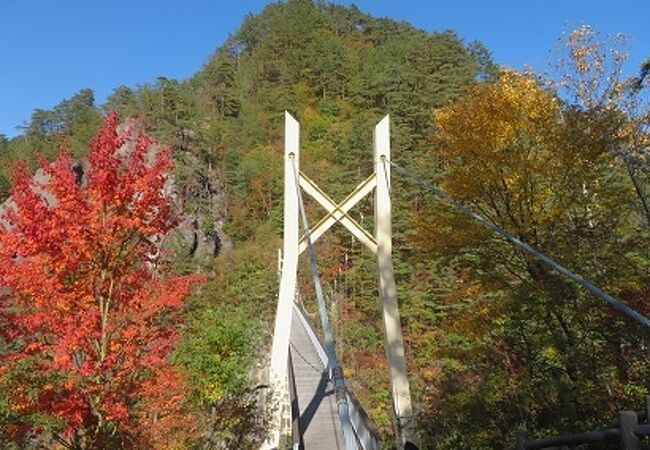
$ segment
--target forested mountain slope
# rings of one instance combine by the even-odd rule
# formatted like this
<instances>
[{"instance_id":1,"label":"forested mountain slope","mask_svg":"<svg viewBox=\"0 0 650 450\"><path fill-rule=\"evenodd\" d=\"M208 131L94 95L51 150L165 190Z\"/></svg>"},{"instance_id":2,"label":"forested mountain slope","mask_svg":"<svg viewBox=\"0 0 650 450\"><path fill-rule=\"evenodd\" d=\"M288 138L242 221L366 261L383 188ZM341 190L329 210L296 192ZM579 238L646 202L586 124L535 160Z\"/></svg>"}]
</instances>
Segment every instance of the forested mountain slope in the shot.
<instances>
[{"instance_id":1,"label":"forested mountain slope","mask_svg":"<svg viewBox=\"0 0 650 450\"><path fill-rule=\"evenodd\" d=\"M81 158L104 113L115 110L123 118L137 118L151 134L174 150L177 202L198 235L191 249L183 238L172 244L163 268L170 273L206 273L209 281L186 305L183 337L170 358L184 372L188 391L184 405L196 424L193 439L209 448L253 448L263 426L253 387L265 369L277 294L276 253L281 244L283 111L290 111L301 123L301 169L338 201L372 171L372 127L386 114L390 114L393 159L442 185L505 228L587 275L647 314L648 310L648 232L641 201L647 193L647 172L639 169L639 157L622 158L632 124L617 105L573 104L531 78L510 72L500 73L481 43L465 43L452 32L428 33L403 22L368 16L355 8L305 0L270 4L258 16L249 16L193 77L181 81L164 78L136 88L118 86L103 106L94 104L92 91L84 89L50 111L36 110L20 137L0 141L0 196L8 196L11 162L22 158L34 165L36 150L51 158L60 144L69 147L74 158ZM394 253L399 297L412 390L425 448L505 448L518 428L547 433L597 426L620 407L638 405L647 389L647 335L570 284L444 208L394 175ZM389 444L391 427L389 391L373 258L344 231L337 230L318 241L319 263L327 287L335 334L349 384ZM372 201L364 200L352 213L362 225L372 228ZM299 283L306 311L316 312L306 269ZM0 400L0 432L7 431L8 405ZM321 216L319 209L310 203L308 213L313 223Z\"/></svg>"}]
</instances>

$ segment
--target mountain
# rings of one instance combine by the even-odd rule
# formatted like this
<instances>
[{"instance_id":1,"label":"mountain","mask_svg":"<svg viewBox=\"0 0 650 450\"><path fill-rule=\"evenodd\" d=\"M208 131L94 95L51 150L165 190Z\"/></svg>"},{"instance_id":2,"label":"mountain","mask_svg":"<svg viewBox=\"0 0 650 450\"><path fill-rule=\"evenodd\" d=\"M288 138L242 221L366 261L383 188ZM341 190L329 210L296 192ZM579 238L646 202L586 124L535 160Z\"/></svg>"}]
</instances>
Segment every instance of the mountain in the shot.
<instances>
[{"instance_id":1,"label":"mountain","mask_svg":"<svg viewBox=\"0 0 650 450\"><path fill-rule=\"evenodd\" d=\"M36 110L21 136L0 140L0 199L8 196L11 163L21 158L35 167L35 149L52 158L60 144L68 146L75 158L83 158L87 142L107 111L117 111L124 120L138 120L159 142L174 148L176 199L185 216L186 230L170 243L170 255L161 267L171 273L206 273L209 279L203 289L186 304L187 324L172 360L185 371L189 384L188 406L196 418L196 440L206 448L253 448L259 441L265 421L259 410L259 384L266 368L277 295L277 249L281 246L283 178L283 111L289 111L301 123L301 169L336 200L343 198L372 171L372 129L383 116L390 113L393 159L435 180L445 173L434 149L440 142L432 111L450 106L475 86L491 86L500 77L487 49L479 42L466 43L451 31L428 32L403 22L369 16L358 9L314 0L289 0L268 5L259 15L250 15L194 76L186 80L159 79L137 87L118 86L103 105L96 105L91 90L83 89L51 110ZM540 391L553 383L551 365L562 366L542 330L546 318L518 309L517 329L485 331L478 346L472 339L480 333L462 320L468 310L479 323L487 312L471 310L477 290L489 300L542 298L527 281L512 287L472 249L455 247L443 256L424 252L416 236L423 220L431 202L396 180L392 187L395 270L414 401L420 416L424 448L463 448L491 448L514 441L515 425L531 424L550 431L563 431L568 426L551 400L540 399L540 392L521 384L509 389L507 375L523 376L522 354L549 355L539 372L530 369ZM392 442L389 392L373 256L337 228L317 242L319 263L328 297L336 339L348 383L387 442ZM570 425L592 423L590 416L604 416L584 394L571 412ZM577 342L573 355L585 362L591 347L582 347L581 330L573 334L554 322L556 339ZM299 274L299 295L308 314L317 314L306 269ZM484 351L485 360L505 353L511 366L474 366L465 359ZM372 227L373 201L366 199L350 212L361 225ZM616 379L620 390L636 391L640 365ZM567 392L579 386L600 386L604 372L581 383L565 373ZM631 266L641 260L641 245L630 239L626 248ZM308 215L314 223L321 215L316 205L308 203ZM475 273L493 275L488 283L471 282ZM574 302L580 295L565 287L561 293ZM621 401L613 395L609 405L619 405ZM568 324L581 323L572 316Z\"/></svg>"},{"instance_id":2,"label":"mountain","mask_svg":"<svg viewBox=\"0 0 650 450\"><path fill-rule=\"evenodd\" d=\"M174 176L180 204L195 231L194 242L188 246L183 237L173 270L213 272L213 276L201 298L190 303L189 323L201 322L215 315L235 316L249 325L217 320L221 327L231 328L268 348L276 297L275 256L281 240L283 111L288 110L302 122L303 171L320 175L319 182L333 195L344 196L371 168L371 134L373 125L385 114L392 114L393 153L406 162L422 160L432 134L431 110L457 98L470 85L495 73L487 50L479 43L466 44L452 32L429 33L402 22L368 16L356 8L305 0L293 0L271 4L258 16L247 16L241 25L191 79L180 81L159 77L155 83L132 88L118 86L103 106L95 104L92 91L85 89L48 111L36 110L21 136L1 142L0 196L8 194L11 160L24 159L35 165L34 148L51 158L60 144L70 147L74 157L83 158L85 146L105 111L117 111L122 118L136 117L160 142L173 147L177 165ZM381 332L372 285L373 271L362 266L370 260L340 232L323 241L333 248L321 261L326 283L340 282L340 275L327 275L344 255L359 269L343 276L369 286L349 302L367 303L345 320L341 319L339 343L344 349L354 341L358 350L343 351L344 361L369 360L369 365L349 364L350 381L384 433L390 433L390 404L387 394L387 374L381 358ZM193 401L197 409L218 407L223 417L234 398L201 391L215 370L187 360L183 352L196 352L192 344L225 333L212 324L200 331L191 326L184 350L178 355L197 379ZM254 362L261 366L266 353L240 348L236 357L248 361L239 371L250 373ZM205 425L204 435L223 426L226 418L217 416L216 422ZM233 377L219 380L234 391L242 387ZM360 211L369 217L369 205L364 205ZM195 250L199 243L203 249L197 258ZM310 292L304 279L302 292ZM306 300L308 309L314 312L313 304Z\"/></svg>"}]
</instances>

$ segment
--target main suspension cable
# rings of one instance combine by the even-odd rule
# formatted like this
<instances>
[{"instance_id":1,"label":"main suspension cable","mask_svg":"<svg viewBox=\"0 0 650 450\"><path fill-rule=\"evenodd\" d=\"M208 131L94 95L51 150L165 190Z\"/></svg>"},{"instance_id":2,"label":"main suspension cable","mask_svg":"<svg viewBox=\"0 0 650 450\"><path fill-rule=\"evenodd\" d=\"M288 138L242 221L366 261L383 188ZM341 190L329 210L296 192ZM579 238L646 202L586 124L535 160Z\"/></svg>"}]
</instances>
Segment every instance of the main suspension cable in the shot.
<instances>
[{"instance_id":1,"label":"main suspension cable","mask_svg":"<svg viewBox=\"0 0 650 450\"><path fill-rule=\"evenodd\" d=\"M437 187L394 162L389 160L384 160L412 182L419 185L432 193L454 208L460 211L475 221L485 226L498 234L511 243L530 255L540 260L558 272L564 275L610 305L628 318L637 322L646 327L650 328L650 319L628 306L624 303L596 286L592 282L573 272L561 265L526 243L520 240L502 228L480 215L476 213L462 203L449 195L441 189Z\"/></svg>"},{"instance_id":2,"label":"main suspension cable","mask_svg":"<svg viewBox=\"0 0 650 450\"><path fill-rule=\"evenodd\" d=\"M307 245L307 251L310 262L311 272L319 308L319 312L325 340L325 344L328 361L328 368L334 388L338 411L342 429L346 450L357 450L356 439L351 423L347 398L347 391L342 368L339 364L332 335L321 283L316 256L311 238L310 229L305 209L299 182L299 174L296 168L295 159L290 155L296 186L300 214L302 219L304 237Z\"/></svg>"}]
</instances>

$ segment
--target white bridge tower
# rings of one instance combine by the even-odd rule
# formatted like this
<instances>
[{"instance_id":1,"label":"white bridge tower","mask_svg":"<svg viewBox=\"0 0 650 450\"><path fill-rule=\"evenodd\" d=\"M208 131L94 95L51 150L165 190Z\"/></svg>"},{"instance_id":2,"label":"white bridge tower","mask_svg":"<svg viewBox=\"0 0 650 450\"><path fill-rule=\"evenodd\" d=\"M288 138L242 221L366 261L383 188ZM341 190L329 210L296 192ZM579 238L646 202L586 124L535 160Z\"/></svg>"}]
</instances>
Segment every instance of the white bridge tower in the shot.
<instances>
[{"instance_id":1,"label":"white bridge tower","mask_svg":"<svg viewBox=\"0 0 650 450\"><path fill-rule=\"evenodd\" d=\"M338 222L346 228L377 257L378 287L385 337L385 349L389 367L395 434L400 449L408 441L416 443L411 402L392 260L391 202L390 191L390 148L389 116L385 116L376 126L374 132L374 169L371 175L363 181L340 203L336 203L311 180L299 171L299 124L289 113L285 113L284 192L284 223L283 260L270 366L270 380L275 401L274 430L266 448L277 448L282 431L288 429L287 415L289 406L288 373L288 362L292 309L295 295L299 255L308 247L305 238L299 235L299 202L296 188L297 184L326 210L327 214L310 231L311 241L315 242L333 225ZM348 213L358 202L374 191L375 195L374 234L369 233L356 221Z\"/></svg>"}]
</instances>

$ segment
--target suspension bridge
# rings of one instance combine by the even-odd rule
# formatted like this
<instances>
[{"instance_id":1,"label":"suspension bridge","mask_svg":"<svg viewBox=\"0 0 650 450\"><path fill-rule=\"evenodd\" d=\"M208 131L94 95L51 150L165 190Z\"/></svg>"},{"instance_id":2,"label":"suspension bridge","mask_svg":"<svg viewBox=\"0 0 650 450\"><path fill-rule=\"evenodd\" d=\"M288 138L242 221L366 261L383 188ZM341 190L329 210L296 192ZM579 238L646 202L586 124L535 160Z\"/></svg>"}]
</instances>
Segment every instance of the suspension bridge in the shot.
<instances>
[{"instance_id":1,"label":"suspension bridge","mask_svg":"<svg viewBox=\"0 0 650 450\"><path fill-rule=\"evenodd\" d=\"M391 196L391 168L456 209L500 235L505 240L577 283L633 321L650 328L650 320L589 282L447 195L441 190L391 160L390 145L389 116L384 117L375 128L373 137L374 165L372 173L364 180L340 203L335 202L316 183L300 171L299 124L289 113L285 113L283 248L281 252L280 284L270 363L269 378L272 390L273 416L270 435L262 448L266 450L286 448L281 437L290 436L292 450L380 450L379 438L365 412L347 387L335 348L317 265L317 259L313 244L336 223L340 223L376 257L378 289L384 332L386 357L388 362L395 447L401 449L417 449L418 441L415 428L392 261ZM307 253L319 311L321 338L295 301L299 255ZM374 192L374 233L368 232L349 214L350 210L364 198ZM311 227L305 211L303 192L310 196L326 211L326 215Z\"/></svg>"}]
</instances>

